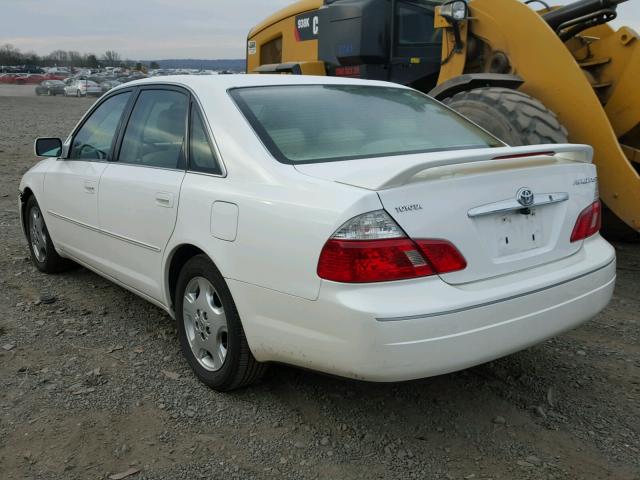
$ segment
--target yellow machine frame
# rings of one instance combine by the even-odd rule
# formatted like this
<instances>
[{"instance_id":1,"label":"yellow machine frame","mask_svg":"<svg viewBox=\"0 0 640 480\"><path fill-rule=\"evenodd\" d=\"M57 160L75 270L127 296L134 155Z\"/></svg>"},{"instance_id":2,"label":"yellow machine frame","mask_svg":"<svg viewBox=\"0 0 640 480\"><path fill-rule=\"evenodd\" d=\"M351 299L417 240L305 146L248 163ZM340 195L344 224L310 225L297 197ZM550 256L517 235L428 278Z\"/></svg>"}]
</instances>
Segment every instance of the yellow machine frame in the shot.
<instances>
[{"instance_id":1,"label":"yellow machine frame","mask_svg":"<svg viewBox=\"0 0 640 480\"><path fill-rule=\"evenodd\" d=\"M524 80L520 90L539 100L555 113L568 130L570 142L591 144L595 151L594 162L598 168L601 199L616 215L635 230L640 230L640 177L631 162L640 163L640 47L640 35L625 26L616 31L606 24L586 30L565 44L539 15L528 6L516 0L471 0L469 4L470 18L459 24L464 48L451 56L455 43L452 25L436 13L435 27L443 29L442 59L448 58L440 70L438 85L466 73L489 72L489 60L494 52L501 52L508 58L511 72ZM248 51L247 72L259 71L260 46L282 35L282 63L296 62L299 74L325 74L324 64L318 60L318 40L297 42L295 38L295 15L321 8L323 0L302 0L275 14L254 28L249 35L249 42L255 42L254 53ZM485 65L479 67L466 59L470 35L480 41Z\"/></svg>"},{"instance_id":2,"label":"yellow machine frame","mask_svg":"<svg viewBox=\"0 0 640 480\"><path fill-rule=\"evenodd\" d=\"M323 4L323 0L301 0L277 12L252 29L249 33L247 45L247 72L256 72L260 64L260 51L262 46L277 38L282 36L282 63L296 62L302 66L303 74L312 75L325 75L324 62L318 61L318 40L312 40L301 42L296 41L295 34L295 16L303 13L319 9ZM255 49L250 47L251 42L255 42Z\"/></svg>"}]
</instances>

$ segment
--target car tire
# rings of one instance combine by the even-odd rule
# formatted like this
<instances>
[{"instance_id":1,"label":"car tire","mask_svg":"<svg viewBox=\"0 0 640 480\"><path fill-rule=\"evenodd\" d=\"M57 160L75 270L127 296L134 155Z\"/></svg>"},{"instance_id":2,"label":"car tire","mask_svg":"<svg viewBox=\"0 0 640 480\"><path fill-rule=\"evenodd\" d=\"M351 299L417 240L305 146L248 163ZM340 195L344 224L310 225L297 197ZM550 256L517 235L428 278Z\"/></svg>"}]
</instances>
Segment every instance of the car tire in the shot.
<instances>
[{"instance_id":1,"label":"car tire","mask_svg":"<svg viewBox=\"0 0 640 480\"><path fill-rule=\"evenodd\" d=\"M196 375L204 384L217 391L229 391L249 385L259 380L267 369L267 365L256 361L250 350L234 301L223 277L211 260L205 255L196 255L186 262L178 277L175 294L176 315L178 334L182 351Z\"/></svg>"},{"instance_id":2,"label":"car tire","mask_svg":"<svg viewBox=\"0 0 640 480\"><path fill-rule=\"evenodd\" d=\"M67 269L71 265L70 261L58 255L53 244L50 236L41 210L33 194L28 200L25 207L24 216L25 229L31 257L33 264L41 271L45 273L57 273Z\"/></svg>"}]
</instances>

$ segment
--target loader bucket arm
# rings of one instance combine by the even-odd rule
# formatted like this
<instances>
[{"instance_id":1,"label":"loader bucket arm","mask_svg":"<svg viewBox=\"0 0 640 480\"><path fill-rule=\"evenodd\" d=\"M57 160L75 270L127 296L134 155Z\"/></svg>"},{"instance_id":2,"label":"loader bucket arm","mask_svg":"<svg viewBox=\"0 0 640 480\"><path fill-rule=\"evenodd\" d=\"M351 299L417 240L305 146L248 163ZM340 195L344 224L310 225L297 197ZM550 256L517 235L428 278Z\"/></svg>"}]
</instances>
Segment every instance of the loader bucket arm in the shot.
<instances>
[{"instance_id":1,"label":"loader bucket arm","mask_svg":"<svg viewBox=\"0 0 640 480\"><path fill-rule=\"evenodd\" d=\"M634 229L640 231L640 177L631 162L640 161L640 92L636 86L640 75L640 40L633 30L624 28L614 33L608 25L601 25L580 33L591 45L582 44L579 38L570 39L566 45L542 17L528 6L515 0L470 0L469 5L471 17L462 31L465 39L475 37L492 52L502 52L508 57L512 72L525 80L520 90L538 99L554 112L568 129L570 142L593 145L595 151L594 162L598 168L601 199L616 215ZM438 84L467 72L466 50L454 55L442 68ZM452 45L451 35L448 30L443 37L443 58L446 58ZM598 71L597 78L588 71L589 61L606 66Z\"/></svg>"}]
</instances>

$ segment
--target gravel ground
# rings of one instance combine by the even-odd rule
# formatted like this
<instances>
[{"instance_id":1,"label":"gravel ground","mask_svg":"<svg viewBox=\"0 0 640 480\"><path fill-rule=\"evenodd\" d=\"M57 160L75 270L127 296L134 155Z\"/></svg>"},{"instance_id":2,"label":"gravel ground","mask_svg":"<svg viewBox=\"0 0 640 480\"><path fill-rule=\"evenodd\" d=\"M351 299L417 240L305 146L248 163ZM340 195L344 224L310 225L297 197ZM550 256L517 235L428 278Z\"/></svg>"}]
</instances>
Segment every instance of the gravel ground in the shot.
<instances>
[{"instance_id":1,"label":"gravel ground","mask_svg":"<svg viewBox=\"0 0 640 480\"><path fill-rule=\"evenodd\" d=\"M601 315L578 329L510 357L458 373L409 383L371 384L339 379L276 365L260 385L230 394L215 393L198 383L181 356L173 321L157 308L82 268L56 276L44 276L31 265L17 217L16 196L19 177L35 162L31 145L36 136L66 135L93 100L87 99L34 97L32 87L0 87L0 259L0 476L4 479L100 479L129 470L135 479L262 478L309 479L640 479L640 245L616 244L619 257L618 284L613 301Z\"/></svg>"}]
</instances>

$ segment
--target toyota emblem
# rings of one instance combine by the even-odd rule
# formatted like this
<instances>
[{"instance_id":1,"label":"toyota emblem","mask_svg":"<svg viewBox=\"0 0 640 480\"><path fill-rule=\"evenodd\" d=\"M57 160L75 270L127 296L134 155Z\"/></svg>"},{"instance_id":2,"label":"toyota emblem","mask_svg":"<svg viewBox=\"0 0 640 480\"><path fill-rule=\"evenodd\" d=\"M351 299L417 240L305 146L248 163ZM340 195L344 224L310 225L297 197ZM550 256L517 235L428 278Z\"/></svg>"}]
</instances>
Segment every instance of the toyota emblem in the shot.
<instances>
[{"instance_id":1,"label":"toyota emblem","mask_svg":"<svg viewBox=\"0 0 640 480\"><path fill-rule=\"evenodd\" d=\"M524 207L529 207L533 205L534 201L534 195L533 191L529 188L524 187L519 189L516 195L516 198L519 204L520 204Z\"/></svg>"}]
</instances>

